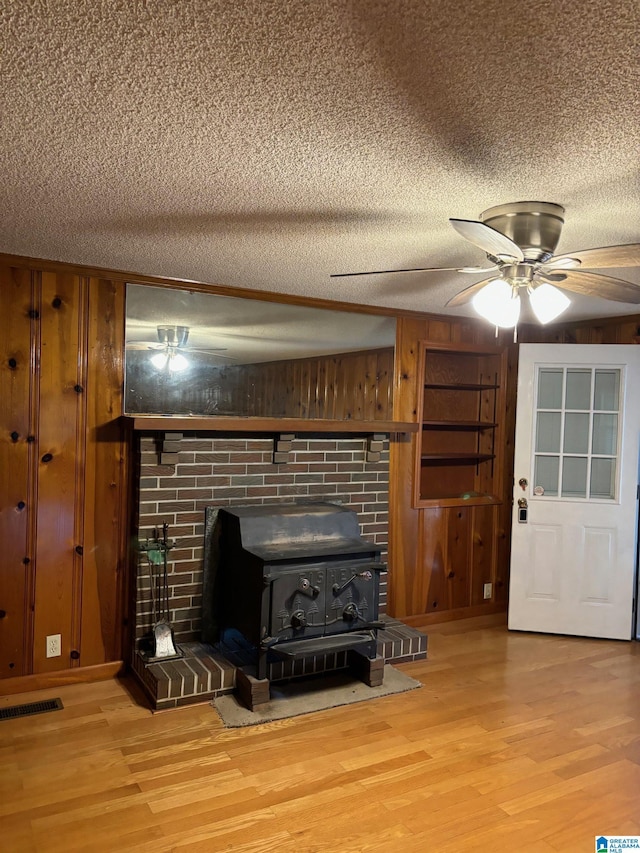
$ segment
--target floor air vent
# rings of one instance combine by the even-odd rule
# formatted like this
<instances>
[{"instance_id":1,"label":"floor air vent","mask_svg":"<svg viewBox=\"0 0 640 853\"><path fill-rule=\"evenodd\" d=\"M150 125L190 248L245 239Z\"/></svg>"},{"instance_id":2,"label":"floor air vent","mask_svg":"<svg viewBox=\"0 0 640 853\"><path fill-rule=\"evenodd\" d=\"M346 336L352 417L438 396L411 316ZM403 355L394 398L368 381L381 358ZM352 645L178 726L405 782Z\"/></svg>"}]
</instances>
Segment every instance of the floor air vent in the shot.
<instances>
[{"instance_id":1,"label":"floor air vent","mask_svg":"<svg viewBox=\"0 0 640 853\"><path fill-rule=\"evenodd\" d=\"M63 705L60 698L52 699L9 707L0 709L0 720L5 719L12 719L62 709Z\"/></svg>"}]
</instances>

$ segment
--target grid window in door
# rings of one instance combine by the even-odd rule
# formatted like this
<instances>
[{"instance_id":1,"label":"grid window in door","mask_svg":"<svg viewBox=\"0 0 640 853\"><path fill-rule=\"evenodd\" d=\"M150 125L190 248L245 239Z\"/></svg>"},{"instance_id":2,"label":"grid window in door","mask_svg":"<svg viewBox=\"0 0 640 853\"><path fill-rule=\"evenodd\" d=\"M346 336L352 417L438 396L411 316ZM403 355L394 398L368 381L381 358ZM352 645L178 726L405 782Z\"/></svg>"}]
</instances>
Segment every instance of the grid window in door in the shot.
<instances>
[{"instance_id":1,"label":"grid window in door","mask_svg":"<svg viewBox=\"0 0 640 853\"><path fill-rule=\"evenodd\" d=\"M618 469L620 414L621 404L621 369L592 367L540 367L537 371L537 388L535 418L534 459L534 494L575 499L615 500Z\"/></svg>"}]
</instances>

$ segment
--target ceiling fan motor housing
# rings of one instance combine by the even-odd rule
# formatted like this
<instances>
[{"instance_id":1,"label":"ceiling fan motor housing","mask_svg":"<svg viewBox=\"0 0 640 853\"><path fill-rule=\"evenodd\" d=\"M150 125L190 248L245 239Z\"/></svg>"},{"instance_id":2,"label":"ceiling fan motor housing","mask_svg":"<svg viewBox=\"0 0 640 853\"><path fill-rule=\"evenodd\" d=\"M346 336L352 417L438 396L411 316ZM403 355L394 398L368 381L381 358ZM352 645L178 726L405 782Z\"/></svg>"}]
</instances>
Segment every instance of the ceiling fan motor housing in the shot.
<instances>
[{"instance_id":1,"label":"ceiling fan motor housing","mask_svg":"<svg viewBox=\"0 0 640 853\"><path fill-rule=\"evenodd\" d=\"M495 206L480 213L480 220L487 225L505 235L521 248L526 260L531 261L546 260L554 254L564 222L564 209L561 205L546 202L524 201Z\"/></svg>"},{"instance_id":2,"label":"ceiling fan motor housing","mask_svg":"<svg viewBox=\"0 0 640 853\"><path fill-rule=\"evenodd\" d=\"M187 344L189 333L189 327L178 325L159 325L157 329L158 340L164 345L181 347Z\"/></svg>"}]
</instances>

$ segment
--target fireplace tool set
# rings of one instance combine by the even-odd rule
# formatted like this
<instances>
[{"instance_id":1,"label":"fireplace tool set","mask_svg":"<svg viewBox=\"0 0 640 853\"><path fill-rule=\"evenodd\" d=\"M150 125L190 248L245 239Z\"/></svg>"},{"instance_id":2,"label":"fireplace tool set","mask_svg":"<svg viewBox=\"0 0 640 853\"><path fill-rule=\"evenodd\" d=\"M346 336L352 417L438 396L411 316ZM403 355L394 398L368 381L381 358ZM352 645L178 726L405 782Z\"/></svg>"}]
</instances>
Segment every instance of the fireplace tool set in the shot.
<instances>
[{"instance_id":1,"label":"fireplace tool set","mask_svg":"<svg viewBox=\"0 0 640 853\"><path fill-rule=\"evenodd\" d=\"M156 534L151 540L147 539L145 543L139 545L139 549L146 554L149 567L149 581L153 620L152 635L152 651L146 658L146 662L150 663L179 658L183 656L174 643L173 630L170 623L168 573L167 563L168 553L172 546L169 542L167 535L168 531L168 523L163 523L161 537Z\"/></svg>"}]
</instances>

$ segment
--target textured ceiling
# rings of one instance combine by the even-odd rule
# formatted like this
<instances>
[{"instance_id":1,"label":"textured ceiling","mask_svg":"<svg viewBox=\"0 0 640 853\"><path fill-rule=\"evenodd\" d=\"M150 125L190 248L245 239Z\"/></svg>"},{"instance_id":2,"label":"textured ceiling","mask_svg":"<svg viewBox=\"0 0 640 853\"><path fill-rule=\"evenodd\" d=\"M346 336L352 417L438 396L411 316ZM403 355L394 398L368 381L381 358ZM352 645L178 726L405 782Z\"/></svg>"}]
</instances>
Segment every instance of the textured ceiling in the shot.
<instances>
[{"instance_id":1,"label":"textured ceiling","mask_svg":"<svg viewBox=\"0 0 640 853\"><path fill-rule=\"evenodd\" d=\"M330 280L330 273L400 267L480 264L484 256L452 230L448 217L475 219L485 207L526 198L556 202L566 207L566 220L558 252L640 241L640 4L635 0L466 0L218 0L0 0L1 42L0 251L245 288L442 313L446 300L473 280L456 273L410 273ZM574 296L573 318L635 313L638 307ZM617 273L640 284L639 269Z\"/></svg>"}]
</instances>

